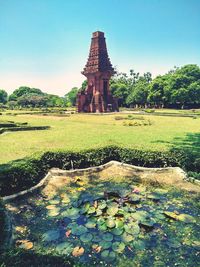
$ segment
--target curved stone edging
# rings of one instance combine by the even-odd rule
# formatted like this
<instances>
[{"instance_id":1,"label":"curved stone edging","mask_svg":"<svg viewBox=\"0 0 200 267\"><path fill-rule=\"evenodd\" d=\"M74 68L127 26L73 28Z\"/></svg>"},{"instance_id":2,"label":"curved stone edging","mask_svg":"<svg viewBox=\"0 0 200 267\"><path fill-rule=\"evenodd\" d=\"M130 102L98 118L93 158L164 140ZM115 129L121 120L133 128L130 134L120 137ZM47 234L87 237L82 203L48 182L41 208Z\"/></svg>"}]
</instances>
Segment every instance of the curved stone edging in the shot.
<instances>
[{"instance_id":1,"label":"curved stone edging","mask_svg":"<svg viewBox=\"0 0 200 267\"><path fill-rule=\"evenodd\" d=\"M28 189L15 194L3 197L3 201L9 201L18 197L26 194L31 193L41 187L45 186L52 177L60 177L70 175L74 176L77 175L84 175L97 173L111 167L117 167L123 170L130 172L129 178L132 174L132 176L139 176L141 179L141 181L154 182L154 177L152 176L158 175L167 176L167 175L172 177L168 179L171 182L166 183L166 181L155 179L155 182L162 184L166 184L176 186L184 190L184 185L186 186L186 190L200 192L199 181L193 180L194 184L189 181L185 172L181 168L177 167L153 168L141 167L128 164L116 161L111 161L99 166L80 169L68 170L63 170L56 168L50 169L46 176L36 185ZM187 188L187 186L192 187L191 190ZM198 188L195 190L196 185Z\"/></svg>"}]
</instances>

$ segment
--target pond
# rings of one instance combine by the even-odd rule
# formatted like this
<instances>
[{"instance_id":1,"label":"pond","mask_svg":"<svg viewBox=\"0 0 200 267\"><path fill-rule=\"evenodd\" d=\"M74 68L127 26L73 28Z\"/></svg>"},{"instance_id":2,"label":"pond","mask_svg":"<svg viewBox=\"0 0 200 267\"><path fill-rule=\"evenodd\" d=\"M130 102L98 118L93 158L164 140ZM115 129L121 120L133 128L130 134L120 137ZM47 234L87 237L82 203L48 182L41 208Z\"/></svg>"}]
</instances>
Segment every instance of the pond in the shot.
<instances>
[{"instance_id":1,"label":"pond","mask_svg":"<svg viewBox=\"0 0 200 267\"><path fill-rule=\"evenodd\" d=\"M31 250L44 255L55 255L65 258L72 258L75 265L94 266L188 266L198 266L200 254L199 196L170 187L156 187L135 183L128 179L123 178L107 179L98 179L94 176L80 177L76 176L58 190L45 191L44 189L17 199L6 205L12 214L13 232L13 245L23 250Z\"/></svg>"}]
</instances>

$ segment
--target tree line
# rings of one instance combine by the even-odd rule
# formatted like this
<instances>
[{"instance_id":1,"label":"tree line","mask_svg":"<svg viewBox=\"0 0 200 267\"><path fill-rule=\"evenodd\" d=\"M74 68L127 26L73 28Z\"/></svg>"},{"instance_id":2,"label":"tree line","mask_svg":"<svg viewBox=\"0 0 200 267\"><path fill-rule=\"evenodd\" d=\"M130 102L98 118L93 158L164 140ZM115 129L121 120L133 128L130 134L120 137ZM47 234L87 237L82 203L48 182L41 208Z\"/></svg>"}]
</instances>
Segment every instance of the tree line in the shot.
<instances>
[{"instance_id":1,"label":"tree line","mask_svg":"<svg viewBox=\"0 0 200 267\"><path fill-rule=\"evenodd\" d=\"M200 67L194 64L190 64L184 66L180 68L175 67L166 74L157 76L156 78L152 79L152 76L150 72L145 73L141 75L133 70L130 70L130 74L128 75L125 73L118 73L112 78L110 86L112 92L114 96L118 97L119 105L122 107L153 107L158 108L162 107L185 108L196 108L200 107Z\"/></svg>"},{"instance_id":2,"label":"tree line","mask_svg":"<svg viewBox=\"0 0 200 267\"><path fill-rule=\"evenodd\" d=\"M142 75L132 69L131 69L129 74L116 72L116 73L112 78L110 82L110 89L113 95L118 98L119 106L122 107L136 107L134 108L143 107L141 108L150 107L159 108L163 107L182 108L200 108L200 66L193 64L189 64L180 68L174 67L174 69L163 75L160 75L153 79L151 73L147 72ZM23 86L15 90L9 97L5 90L0 89L0 105L5 105L10 108L21 107L71 107L76 105L76 97L78 92L86 89L87 85L87 81L84 81L80 88L74 87L63 97L42 92L40 89L27 87Z\"/></svg>"}]
</instances>

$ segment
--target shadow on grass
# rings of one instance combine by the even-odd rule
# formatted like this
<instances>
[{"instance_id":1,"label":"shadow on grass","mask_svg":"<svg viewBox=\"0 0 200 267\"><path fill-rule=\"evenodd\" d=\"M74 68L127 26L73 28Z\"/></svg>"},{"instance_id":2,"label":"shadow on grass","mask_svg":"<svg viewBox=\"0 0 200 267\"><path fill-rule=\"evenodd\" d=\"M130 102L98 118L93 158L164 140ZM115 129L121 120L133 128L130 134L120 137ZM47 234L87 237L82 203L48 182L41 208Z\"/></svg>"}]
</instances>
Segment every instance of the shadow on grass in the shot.
<instances>
[{"instance_id":1,"label":"shadow on grass","mask_svg":"<svg viewBox=\"0 0 200 267\"><path fill-rule=\"evenodd\" d=\"M170 152L176 153L178 158L180 158L181 166L182 167L188 171L197 172L195 173L200 173L200 133L187 133L185 137L186 138L177 137L171 142L170 143L164 140L158 140L153 143L164 143L168 144L170 148Z\"/></svg>"}]
</instances>

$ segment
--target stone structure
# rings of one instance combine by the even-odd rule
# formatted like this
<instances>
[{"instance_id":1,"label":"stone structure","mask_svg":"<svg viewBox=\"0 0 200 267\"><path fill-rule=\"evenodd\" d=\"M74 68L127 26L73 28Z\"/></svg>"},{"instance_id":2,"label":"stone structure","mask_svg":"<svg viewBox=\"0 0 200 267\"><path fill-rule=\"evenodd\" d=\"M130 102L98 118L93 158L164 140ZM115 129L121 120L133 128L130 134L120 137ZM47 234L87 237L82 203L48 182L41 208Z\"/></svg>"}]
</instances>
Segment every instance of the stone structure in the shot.
<instances>
[{"instance_id":1,"label":"stone structure","mask_svg":"<svg viewBox=\"0 0 200 267\"><path fill-rule=\"evenodd\" d=\"M109 89L109 81L114 72L112 65L108 56L104 34L103 32L98 31L93 33L90 49L88 60L86 65L82 73L82 74L86 76L88 84L87 87L84 91L78 93L77 98L77 112L105 112L118 111L118 106L117 99L113 97Z\"/></svg>"}]
</instances>

